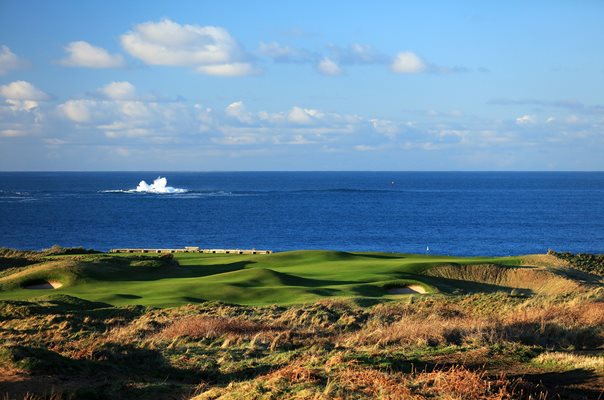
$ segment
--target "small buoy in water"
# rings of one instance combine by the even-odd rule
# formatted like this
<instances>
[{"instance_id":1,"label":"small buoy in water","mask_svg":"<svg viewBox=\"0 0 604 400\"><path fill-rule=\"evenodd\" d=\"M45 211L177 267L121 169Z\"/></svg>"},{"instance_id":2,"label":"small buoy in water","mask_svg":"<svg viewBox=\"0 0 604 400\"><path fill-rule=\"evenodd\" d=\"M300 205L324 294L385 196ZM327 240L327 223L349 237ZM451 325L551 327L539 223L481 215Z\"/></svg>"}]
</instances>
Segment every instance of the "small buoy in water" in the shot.
<instances>
[{"instance_id":1,"label":"small buoy in water","mask_svg":"<svg viewBox=\"0 0 604 400\"><path fill-rule=\"evenodd\" d=\"M391 186L394 186L395 185L395 181L391 181Z\"/></svg>"}]
</instances>

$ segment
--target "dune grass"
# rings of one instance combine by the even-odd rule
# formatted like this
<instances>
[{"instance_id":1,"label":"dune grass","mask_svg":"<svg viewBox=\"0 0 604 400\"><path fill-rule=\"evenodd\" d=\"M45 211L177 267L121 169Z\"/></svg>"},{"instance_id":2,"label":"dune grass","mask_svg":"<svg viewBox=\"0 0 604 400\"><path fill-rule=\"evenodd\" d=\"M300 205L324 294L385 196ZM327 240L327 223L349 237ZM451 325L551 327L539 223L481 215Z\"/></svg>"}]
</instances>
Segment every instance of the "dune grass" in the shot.
<instances>
[{"instance_id":1,"label":"dune grass","mask_svg":"<svg viewBox=\"0 0 604 400\"><path fill-rule=\"evenodd\" d=\"M521 298L499 293L447 296L443 295L408 297L367 307L342 299L326 299L310 304L287 306L242 306L214 302L170 308L153 308L138 306L115 307L56 294L33 301L0 301L0 391L12 398L65 400L111 398L134 399L347 399L482 399L486 400L587 399L600 397L603 374L600 354L604 341L604 294L600 287L583 298L539 296Z\"/></svg>"}]
</instances>

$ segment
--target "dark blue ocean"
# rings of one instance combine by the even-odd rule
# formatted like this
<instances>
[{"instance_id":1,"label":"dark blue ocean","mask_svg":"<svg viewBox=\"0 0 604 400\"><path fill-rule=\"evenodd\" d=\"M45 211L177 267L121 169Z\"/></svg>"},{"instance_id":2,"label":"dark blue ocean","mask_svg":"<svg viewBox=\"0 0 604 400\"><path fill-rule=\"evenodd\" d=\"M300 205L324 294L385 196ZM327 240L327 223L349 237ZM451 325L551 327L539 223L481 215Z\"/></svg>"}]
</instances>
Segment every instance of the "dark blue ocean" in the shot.
<instances>
[{"instance_id":1,"label":"dark blue ocean","mask_svg":"<svg viewBox=\"0 0 604 400\"><path fill-rule=\"evenodd\" d=\"M253 248L279 251L295 249L326 249L426 253L460 255L507 255L545 252L549 247L561 251L604 253L604 173L446 172L265 172L209 173L157 172L37 173L0 173L0 246L24 249L42 249L56 244L106 250L116 247L181 247L187 245L215 248ZM157 193L132 192L143 178L150 184L159 176L165 176L176 193Z\"/></svg>"}]
</instances>

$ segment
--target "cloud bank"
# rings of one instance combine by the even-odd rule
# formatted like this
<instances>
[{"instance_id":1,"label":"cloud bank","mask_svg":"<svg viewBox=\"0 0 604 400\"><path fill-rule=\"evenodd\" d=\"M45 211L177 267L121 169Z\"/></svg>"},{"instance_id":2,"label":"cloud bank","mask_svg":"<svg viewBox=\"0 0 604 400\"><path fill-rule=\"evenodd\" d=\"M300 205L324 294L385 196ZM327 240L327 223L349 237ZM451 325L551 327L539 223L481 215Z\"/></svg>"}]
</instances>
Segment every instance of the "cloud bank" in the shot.
<instances>
[{"instance_id":1,"label":"cloud bank","mask_svg":"<svg viewBox=\"0 0 604 400\"><path fill-rule=\"evenodd\" d=\"M510 161L518 154L534 154L550 151L561 152L602 149L604 143L600 133L604 128L599 106L563 101L516 101L506 118L478 117L457 111L441 112L430 110L402 110L395 118L336 112L308 104L293 104L275 109L255 108L255 100L225 99L216 107L181 99L170 100L146 93L127 80L110 81L79 96L57 100L28 81L16 80L0 87L0 144L8 150L11 142L30 140L28 146L48 148L59 157L102 150L113 157L131 157L151 149L172 162L194 163L200 153L218 162L228 156L251 160L292 159L306 159L310 153L315 157L324 157L325 166L339 166L337 162L329 164L330 157L340 157L344 160L353 160L357 157L372 157L376 162L402 160L424 154L426 160L440 160L444 157L459 157L455 165L475 165L489 170L488 163L499 159L504 164L494 164L493 169L511 167ZM419 71L406 65L406 71ZM541 107L535 111L534 104Z\"/></svg>"}]
</instances>

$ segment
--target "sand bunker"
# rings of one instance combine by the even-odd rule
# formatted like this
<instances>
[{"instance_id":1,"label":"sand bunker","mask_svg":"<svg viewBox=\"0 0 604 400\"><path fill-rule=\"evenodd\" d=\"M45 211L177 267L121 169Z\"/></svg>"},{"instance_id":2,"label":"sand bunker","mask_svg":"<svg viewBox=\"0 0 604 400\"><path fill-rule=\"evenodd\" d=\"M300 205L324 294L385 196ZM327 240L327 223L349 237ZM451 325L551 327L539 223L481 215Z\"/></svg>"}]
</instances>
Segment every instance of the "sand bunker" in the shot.
<instances>
[{"instance_id":1,"label":"sand bunker","mask_svg":"<svg viewBox=\"0 0 604 400\"><path fill-rule=\"evenodd\" d=\"M23 288L26 289L42 290L47 289L57 289L63 286L62 282L56 281L35 281L37 282L32 282L24 285Z\"/></svg>"},{"instance_id":2,"label":"sand bunker","mask_svg":"<svg viewBox=\"0 0 604 400\"><path fill-rule=\"evenodd\" d=\"M387 293L392 294L423 294L427 293L425 289L420 285L418 285L412 284L414 285L410 285L401 287L392 288L387 290Z\"/></svg>"}]
</instances>

